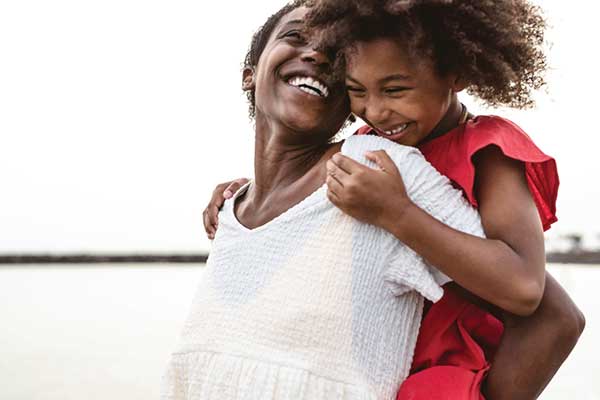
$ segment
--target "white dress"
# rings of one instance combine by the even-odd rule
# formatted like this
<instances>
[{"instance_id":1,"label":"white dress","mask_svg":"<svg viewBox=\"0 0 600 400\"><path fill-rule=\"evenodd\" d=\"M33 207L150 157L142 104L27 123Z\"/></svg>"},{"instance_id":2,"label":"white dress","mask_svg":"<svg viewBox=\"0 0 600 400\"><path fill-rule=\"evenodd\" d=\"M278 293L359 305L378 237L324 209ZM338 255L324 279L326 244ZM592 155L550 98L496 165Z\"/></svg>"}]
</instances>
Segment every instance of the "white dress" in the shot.
<instances>
[{"instance_id":1,"label":"white dress","mask_svg":"<svg viewBox=\"0 0 600 400\"><path fill-rule=\"evenodd\" d=\"M441 285L450 280L442 273L426 265L421 258L386 231L358 221L342 213L328 200L324 186L267 224L252 230L246 228L237 221L233 211L233 200L227 201L219 217L220 224L206 268L181 336L180 344L172 355L163 379L161 399L166 400L224 400L257 399L289 400L394 399L400 384L408 375L422 315L423 297L435 302L444 294ZM366 151L385 149L400 168L410 198L433 216L462 231L483 236L479 216L458 191L425 160L417 149L398 145L388 140L372 136L353 136L344 143L342 153L373 167L363 156ZM234 198L247 189L246 185Z\"/></svg>"}]
</instances>

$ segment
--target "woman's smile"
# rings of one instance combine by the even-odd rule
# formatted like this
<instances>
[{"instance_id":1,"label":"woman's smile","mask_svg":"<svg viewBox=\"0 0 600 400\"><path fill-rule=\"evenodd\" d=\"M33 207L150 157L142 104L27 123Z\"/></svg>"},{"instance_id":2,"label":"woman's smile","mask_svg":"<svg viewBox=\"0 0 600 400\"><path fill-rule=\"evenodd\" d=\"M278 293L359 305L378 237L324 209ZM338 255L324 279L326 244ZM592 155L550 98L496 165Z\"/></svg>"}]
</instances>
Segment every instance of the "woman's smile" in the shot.
<instances>
[{"instance_id":1,"label":"woman's smile","mask_svg":"<svg viewBox=\"0 0 600 400\"><path fill-rule=\"evenodd\" d=\"M306 93L310 95L315 96L321 98L327 98L329 95L329 89L325 84L321 82L316 78L311 77L307 76L296 76L291 78L287 81L289 85L293 86Z\"/></svg>"}]
</instances>

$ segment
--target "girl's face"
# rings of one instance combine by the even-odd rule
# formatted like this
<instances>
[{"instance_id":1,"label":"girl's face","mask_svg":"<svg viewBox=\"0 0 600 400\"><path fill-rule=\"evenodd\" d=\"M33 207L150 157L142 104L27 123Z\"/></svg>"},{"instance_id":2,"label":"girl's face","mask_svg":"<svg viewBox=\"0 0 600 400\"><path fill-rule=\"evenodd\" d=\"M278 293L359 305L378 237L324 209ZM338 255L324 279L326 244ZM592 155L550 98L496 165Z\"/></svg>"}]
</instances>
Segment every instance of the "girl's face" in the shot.
<instances>
[{"instance_id":1,"label":"girl's face","mask_svg":"<svg viewBox=\"0 0 600 400\"><path fill-rule=\"evenodd\" d=\"M257 117L283 124L292 130L305 133L313 131L315 140L323 140L322 136L329 138L337 132L349 115L349 103L346 97L343 82L333 82L330 77L332 68L331 64L325 55L314 50L303 34L303 18L309 9L303 7L295 10L283 17L274 30L254 70L244 70L244 89L249 90L255 89L255 97Z\"/></svg>"},{"instance_id":2,"label":"girl's face","mask_svg":"<svg viewBox=\"0 0 600 400\"><path fill-rule=\"evenodd\" d=\"M384 38L371 41L357 43L355 51L350 53L346 73L346 87L350 98L352 112L363 119L381 135L401 144L415 146L431 134L441 134L455 127L457 122L456 110L461 108L456 93L463 89L455 76L441 77L435 71L432 62L428 60L415 60L409 56L407 50L396 40L389 38Z\"/></svg>"}]
</instances>

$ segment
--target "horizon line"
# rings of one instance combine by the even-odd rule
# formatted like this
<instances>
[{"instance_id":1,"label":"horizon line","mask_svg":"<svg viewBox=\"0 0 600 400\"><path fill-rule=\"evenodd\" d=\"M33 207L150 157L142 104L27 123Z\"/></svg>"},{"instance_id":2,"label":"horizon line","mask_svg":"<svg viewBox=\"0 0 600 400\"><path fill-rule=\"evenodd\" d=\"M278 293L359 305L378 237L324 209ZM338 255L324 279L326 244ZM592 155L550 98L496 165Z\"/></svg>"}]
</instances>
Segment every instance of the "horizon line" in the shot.
<instances>
[{"instance_id":1,"label":"horizon line","mask_svg":"<svg viewBox=\"0 0 600 400\"><path fill-rule=\"evenodd\" d=\"M117 264L122 263L206 263L208 257L208 253L149 253L144 252L134 253L101 252L87 253L82 252L74 253L45 253L0 254L0 265L31 264L88 264L111 263Z\"/></svg>"},{"instance_id":2,"label":"horizon line","mask_svg":"<svg viewBox=\"0 0 600 400\"><path fill-rule=\"evenodd\" d=\"M181 264L190 264L207 263L209 252L188 253L166 252L151 253L147 252L81 252L65 253L37 252L35 253L0 253L0 265L37 264L103 264L107 263L114 264L137 263L156 264L160 263ZM600 264L600 251L573 250L565 252L558 252L552 251L546 253L546 262L560 264Z\"/></svg>"}]
</instances>

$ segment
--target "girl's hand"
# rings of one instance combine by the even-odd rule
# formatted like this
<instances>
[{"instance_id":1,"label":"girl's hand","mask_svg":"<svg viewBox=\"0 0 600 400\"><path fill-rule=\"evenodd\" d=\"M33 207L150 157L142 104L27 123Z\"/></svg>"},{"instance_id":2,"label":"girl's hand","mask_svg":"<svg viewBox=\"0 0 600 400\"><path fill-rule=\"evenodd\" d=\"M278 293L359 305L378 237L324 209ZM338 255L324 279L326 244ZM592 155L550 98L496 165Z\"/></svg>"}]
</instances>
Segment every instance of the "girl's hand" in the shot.
<instances>
[{"instance_id":1,"label":"girl's hand","mask_svg":"<svg viewBox=\"0 0 600 400\"><path fill-rule=\"evenodd\" d=\"M217 185L213 193L210 201L203 213L203 221L206 233L209 239L213 241L218 225L218 212L223 205L226 199L230 199L237 190L249 181L245 178L241 178L236 180Z\"/></svg>"},{"instance_id":2,"label":"girl's hand","mask_svg":"<svg viewBox=\"0 0 600 400\"><path fill-rule=\"evenodd\" d=\"M372 169L351 159L339 153L335 154L327 163L327 172L328 198L343 212L361 221L380 227L385 228L386 221L392 221L397 224L401 216L412 203L407 195L403 180L395 164L384 150L373 152L367 152L365 155L367 159L376 163L379 169Z\"/></svg>"}]
</instances>

